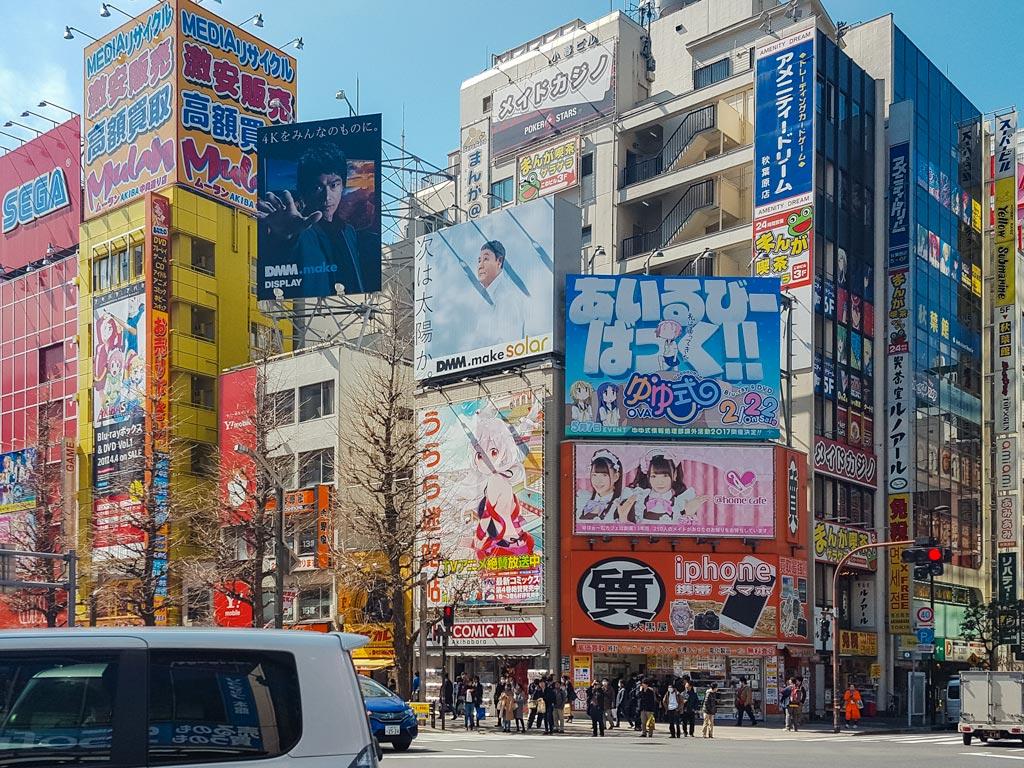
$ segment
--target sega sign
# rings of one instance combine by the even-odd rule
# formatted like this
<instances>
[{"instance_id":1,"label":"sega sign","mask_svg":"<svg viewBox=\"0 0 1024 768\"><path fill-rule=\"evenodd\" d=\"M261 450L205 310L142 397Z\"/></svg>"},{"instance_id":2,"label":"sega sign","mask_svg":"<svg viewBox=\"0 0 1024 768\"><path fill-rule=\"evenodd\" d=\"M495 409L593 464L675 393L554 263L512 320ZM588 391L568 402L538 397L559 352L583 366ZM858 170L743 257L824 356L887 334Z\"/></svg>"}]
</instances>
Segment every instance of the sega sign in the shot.
<instances>
[{"instance_id":1,"label":"sega sign","mask_svg":"<svg viewBox=\"0 0 1024 768\"><path fill-rule=\"evenodd\" d=\"M7 234L18 226L36 220L70 205L70 201L65 174L61 168L53 169L5 193L2 202L2 231Z\"/></svg>"}]
</instances>

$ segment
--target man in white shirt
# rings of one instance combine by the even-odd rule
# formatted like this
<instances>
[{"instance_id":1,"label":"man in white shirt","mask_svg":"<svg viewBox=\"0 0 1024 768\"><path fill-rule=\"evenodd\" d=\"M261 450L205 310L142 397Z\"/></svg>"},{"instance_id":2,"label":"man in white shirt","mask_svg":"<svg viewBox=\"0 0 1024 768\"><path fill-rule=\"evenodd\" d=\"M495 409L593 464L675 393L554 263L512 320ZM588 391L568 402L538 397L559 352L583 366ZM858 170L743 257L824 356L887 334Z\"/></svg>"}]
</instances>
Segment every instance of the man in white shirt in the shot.
<instances>
[{"instance_id":1,"label":"man in white shirt","mask_svg":"<svg viewBox=\"0 0 1024 768\"><path fill-rule=\"evenodd\" d=\"M493 303L492 316L488 324L492 331L491 337L494 343L519 340L525 338L525 316L523 296L518 286L509 278L504 269L506 256L505 246L499 241L493 240L485 243L481 248L478 259L477 276Z\"/></svg>"}]
</instances>

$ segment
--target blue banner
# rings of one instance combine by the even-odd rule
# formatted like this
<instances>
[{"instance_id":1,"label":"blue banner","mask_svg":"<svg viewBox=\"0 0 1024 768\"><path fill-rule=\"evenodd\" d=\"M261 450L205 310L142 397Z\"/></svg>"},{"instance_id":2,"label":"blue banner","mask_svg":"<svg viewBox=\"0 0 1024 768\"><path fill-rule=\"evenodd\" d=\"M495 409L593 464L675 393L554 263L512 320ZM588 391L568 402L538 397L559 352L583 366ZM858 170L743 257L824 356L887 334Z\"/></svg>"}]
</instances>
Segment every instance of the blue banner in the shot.
<instances>
[{"instance_id":1,"label":"blue banner","mask_svg":"<svg viewBox=\"0 0 1024 768\"><path fill-rule=\"evenodd\" d=\"M780 367L779 278L756 278L568 275L566 289L566 436L653 436L734 439L771 439L779 437Z\"/></svg>"},{"instance_id":2,"label":"blue banner","mask_svg":"<svg viewBox=\"0 0 1024 768\"><path fill-rule=\"evenodd\" d=\"M815 78L814 63L815 31L813 27L759 49L756 65L756 114L755 159L757 167L754 207L758 208L813 191L813 164L814 148L813 133Z\"/></svg>"}]
</instances>

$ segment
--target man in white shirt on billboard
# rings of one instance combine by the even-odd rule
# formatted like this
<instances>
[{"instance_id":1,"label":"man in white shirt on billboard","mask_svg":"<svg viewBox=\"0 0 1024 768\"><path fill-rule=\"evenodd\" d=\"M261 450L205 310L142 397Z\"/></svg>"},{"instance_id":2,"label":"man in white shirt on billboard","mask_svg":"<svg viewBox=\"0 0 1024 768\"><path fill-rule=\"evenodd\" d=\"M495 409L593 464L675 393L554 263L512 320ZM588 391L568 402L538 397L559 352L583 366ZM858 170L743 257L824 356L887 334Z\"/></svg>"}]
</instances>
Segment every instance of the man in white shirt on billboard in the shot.
<instances>
[{"instance_id":1,"label":"man in white shirt on billboard","mask_svg":"<svg viewBox=\"0 0 1024 768\"><path fill-rule=\"evenodd\" d=\"M477 277L493 303L491 320L492 338L495 343L525 339L525 315L523 295L520 289L505 272L506 251L501 241L491 240L482 245L478 258Z\"/></svg>"}]
</instances>

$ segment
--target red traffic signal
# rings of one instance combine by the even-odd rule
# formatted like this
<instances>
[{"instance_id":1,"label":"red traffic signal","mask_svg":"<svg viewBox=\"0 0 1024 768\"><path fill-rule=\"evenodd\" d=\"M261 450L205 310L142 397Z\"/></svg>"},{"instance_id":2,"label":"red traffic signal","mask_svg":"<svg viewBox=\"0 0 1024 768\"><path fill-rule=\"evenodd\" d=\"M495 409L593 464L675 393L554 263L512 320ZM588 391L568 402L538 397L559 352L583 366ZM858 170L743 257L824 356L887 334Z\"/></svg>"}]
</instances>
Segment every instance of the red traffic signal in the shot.
<instances>
[{"instance_id":1,"label":"red traffic signal","mask_svg":"<svg viewBox=\"0 0 1024 768\"><path fill-rule=\"evenodd\" d=\"M442 622L444 627L450 630L454 624L455 611L454 606L449 605L442 608Z\"/></svg>"},{"instance_id":2,"label":"red traffic signal","mask_svg":"<svg viewBox=\"0 0 1024 768\"><path fill-rule=\"evenodd\" d=\"M941 548L937 547L932 547L927 550L927 557L929 561L934 562L941 562L943 559L943 553Z\"/></svg>"}]
</instances>

